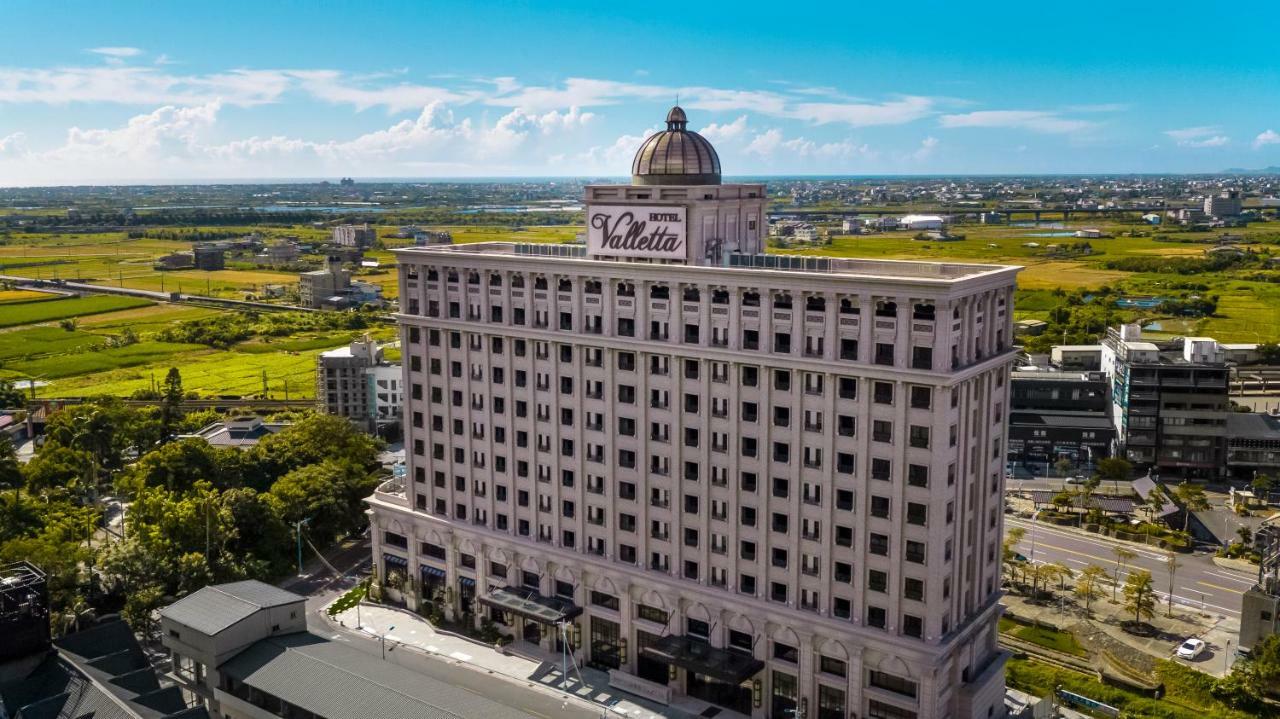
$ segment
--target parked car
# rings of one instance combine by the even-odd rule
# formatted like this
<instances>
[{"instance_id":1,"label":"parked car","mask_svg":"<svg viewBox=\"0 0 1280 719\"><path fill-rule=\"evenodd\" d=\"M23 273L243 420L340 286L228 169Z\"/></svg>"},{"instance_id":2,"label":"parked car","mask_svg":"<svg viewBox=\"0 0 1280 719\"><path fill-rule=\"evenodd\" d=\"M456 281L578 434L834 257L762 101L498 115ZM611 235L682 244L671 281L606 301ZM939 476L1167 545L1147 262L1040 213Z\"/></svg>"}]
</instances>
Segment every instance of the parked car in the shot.
<instances>
[{"instance_id":1,"label":"parked car","mask_svg":"<svg viewBox=\"0 0 1280 719\"><path fill-rule=\"evenodd\" d=\"M1196 638L1187 638L1178 648L1176 653L1179 658L1190 660L1196 659L1205 650L1207 645L1203 640Z\"/></svg>"},{"instance_id":2,"label":"parked car","mask_svg":"<svg viewBox=\"0 0 1280 719\"><path fill-rule=\"evenodd\" d=\"M1079 475L1065 479L1067 484L1083 484L1087 482L1087 478L1082 475Z\"/></svg>"}]
</instances>

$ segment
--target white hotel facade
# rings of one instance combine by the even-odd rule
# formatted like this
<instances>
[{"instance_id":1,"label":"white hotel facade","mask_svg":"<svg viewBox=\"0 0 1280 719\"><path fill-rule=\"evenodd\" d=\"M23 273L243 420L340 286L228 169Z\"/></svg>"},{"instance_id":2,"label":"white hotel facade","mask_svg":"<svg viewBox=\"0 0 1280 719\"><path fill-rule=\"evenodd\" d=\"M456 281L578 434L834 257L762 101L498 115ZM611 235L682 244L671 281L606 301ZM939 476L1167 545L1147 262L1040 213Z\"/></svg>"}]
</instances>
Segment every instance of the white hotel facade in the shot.
<instances>
[{"instance_id":1,"label":"white hotel facade","mask_svg":"<svg viewBox=\"0 0 1280 719\"><path fill-rule=\"evenodd\" d=\"M633 184L587 187L588 243L583 247L486 243L398 250L408 473L402 484L388 482L370 498L376 571L387 596L416 608L426 599L444 605L449 617L492 621L517 637L557 651L566 635L579 661L612 671L616 687L651 698L692 697L751 717L875 717L889 719L981 719L1003 716L1004 654L996 645L1014 267L763 255L766 194L763 184L722 184L716 151L673 108L666 131L646 139L633 164Z\"/></svg>"}]
</instances>

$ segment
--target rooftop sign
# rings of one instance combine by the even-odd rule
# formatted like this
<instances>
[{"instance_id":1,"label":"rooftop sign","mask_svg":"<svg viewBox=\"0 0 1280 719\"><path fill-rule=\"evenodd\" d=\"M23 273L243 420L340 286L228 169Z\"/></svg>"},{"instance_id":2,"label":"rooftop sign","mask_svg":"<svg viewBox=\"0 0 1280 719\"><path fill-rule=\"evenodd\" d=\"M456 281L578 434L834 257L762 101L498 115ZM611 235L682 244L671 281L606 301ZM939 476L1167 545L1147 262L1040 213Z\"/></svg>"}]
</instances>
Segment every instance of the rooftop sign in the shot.
<instances>
[{"instance_id":1,"label":"rooftop sign","mask_svg":"<svg viewBox=\"0 0 1280 719\"><path fill-rule=\"evenodd\" d=\"M591 205L588 209L587 246L589 255L599 255L656 259L687 259L686 207L677 206Z\"/></svg>"}]
</instances>

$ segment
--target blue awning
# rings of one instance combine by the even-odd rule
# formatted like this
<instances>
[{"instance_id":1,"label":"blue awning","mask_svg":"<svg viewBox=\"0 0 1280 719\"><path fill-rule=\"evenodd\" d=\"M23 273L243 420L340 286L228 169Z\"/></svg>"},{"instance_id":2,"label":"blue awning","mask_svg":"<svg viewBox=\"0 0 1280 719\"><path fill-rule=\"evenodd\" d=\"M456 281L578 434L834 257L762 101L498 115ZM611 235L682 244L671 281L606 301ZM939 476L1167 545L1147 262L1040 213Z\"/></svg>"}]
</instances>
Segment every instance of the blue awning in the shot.
<instances>
[{"instance_id":1,"label":"blue awning","mask_svg":"<svg viewBox=\"0 0 1280 719\"><path fill-rule=\"evenodd\" d=\"M407 558L388 553L384 553L384 564L388 566L393 566L407 568L408 566L408 562Z\"/></svg>"},{"instance_id":2,"label":"blue awning","mask_svg":"<svg viewBox=\"0 0 1280 719\"><path fill-rule=\"evenodd\" d=\"M463 587L474 587L476 583L474 579L460 575L459 580L459 585Z\"/></svg>"},{"instance_id":3,"label":"blue awning","mask_svg":"<svg viewBox=\"0 0 1280 719\"><path fill-rule=\"evenodd\" d=\"M446 578L446 571L429 565L423 564L420 568L421 573L424 577L429 576L441 578Z\"/></svg>"}]
</instances>

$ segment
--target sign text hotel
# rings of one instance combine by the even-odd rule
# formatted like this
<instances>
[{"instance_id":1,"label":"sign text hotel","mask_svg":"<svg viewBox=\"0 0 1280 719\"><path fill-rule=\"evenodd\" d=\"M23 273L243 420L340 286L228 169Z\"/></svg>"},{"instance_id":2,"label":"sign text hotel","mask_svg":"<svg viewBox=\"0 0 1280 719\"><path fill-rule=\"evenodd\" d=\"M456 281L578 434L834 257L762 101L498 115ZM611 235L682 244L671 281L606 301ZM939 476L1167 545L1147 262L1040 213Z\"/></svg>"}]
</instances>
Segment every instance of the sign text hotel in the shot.
<instances>
[{"instance_id":1,"label":"sign text hotel","mask_svg":"<svg viewBox=\"0 0 1280 719\"><path fill-rule=\"evenodd\" d=\"M660 259L685 259L687 238L686 223L686 208L681 206L653 206L591 205L588 210L587 244L589 255L600 255Z\"/></svg>"}]
</instances>

